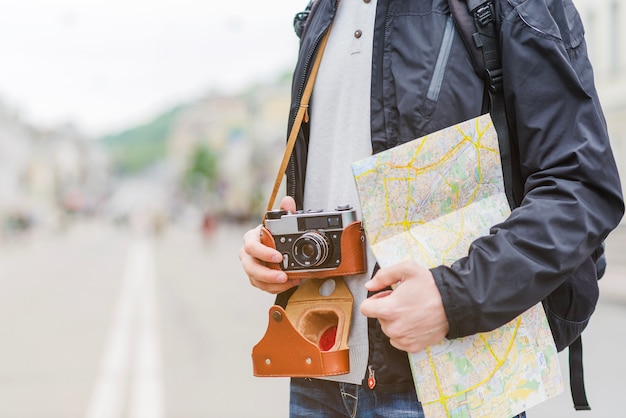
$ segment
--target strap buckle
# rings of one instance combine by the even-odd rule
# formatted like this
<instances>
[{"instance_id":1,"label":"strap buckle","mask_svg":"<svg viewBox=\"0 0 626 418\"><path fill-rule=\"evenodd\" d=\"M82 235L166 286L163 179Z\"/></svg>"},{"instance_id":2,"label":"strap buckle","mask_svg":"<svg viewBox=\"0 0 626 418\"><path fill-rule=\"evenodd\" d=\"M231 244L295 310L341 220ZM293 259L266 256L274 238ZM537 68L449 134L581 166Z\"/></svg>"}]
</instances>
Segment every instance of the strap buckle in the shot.
<instances>
[{"instance_id":1,"label":"strap buckle","mask_svg":"<svg viewBox=\"0 0 626 418\"><path fill-rule=\"evenodd\" d=\"M492 2L487 2L482 4L479 8L475 10L474 14L476 19L481 26L485 26L489 24L494 21L493 5Z\"/></svg>"},{"instance_id":2,"label":"strap buckle","mask_svg":"<svg viewBox=\"0 0 626 418\"><path fill-rule=\"evenodd\" d=\"M497 68L493 69L486 69L485 71L488 84L488 88L490 92L494 93L498 93L502 92L503 80L503 73L502 68Z\"/></svg>"}]
</instances>

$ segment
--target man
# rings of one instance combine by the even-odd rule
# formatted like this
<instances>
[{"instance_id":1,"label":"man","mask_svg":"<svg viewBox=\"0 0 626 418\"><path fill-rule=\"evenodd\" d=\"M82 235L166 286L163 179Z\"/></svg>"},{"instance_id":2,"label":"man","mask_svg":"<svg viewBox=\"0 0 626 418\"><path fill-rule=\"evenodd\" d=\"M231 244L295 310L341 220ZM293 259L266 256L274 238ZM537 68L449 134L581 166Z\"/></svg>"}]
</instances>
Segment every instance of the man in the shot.
<instances>
[{"instance_id":1,"label":"man","mask_svg":"<svg viewBox=\"0 0 626 418\"><path fill-rule=\"evenodd\" d=\"M582 24L571 0L496 0L495 7L500 33L504 95L513 147L518 208L488 236L475 241L467 256L448 267L427 268L408 262L381 269L372 277L375 260L368 254L369 273L346 279L356 303L350 335L350 374L326 379L292 379L290 406L291 416L423 416L415 394L406 352L416 352L445 338L456 338L498 328L546 297L591 255L621 219L624 209L621 188L584 43ZM302 125L287 173L287 197L280 203L283 210L333 208L342 204L359 205L350 167L352 162L486 112L484 81L474 72L468 51L454 28L446 0L318 0L313 3L302 33L299 58L295 69L290 120L292 122L321 37L333 25L312 96L309 122ZM286 274L267 267L281 260L281 254L259 242L259 228L247 232L239 259L253 286L279 295L277 303L284 304L299 281L288 280ZM402 283L392 293L380 291L395 283Z\"/></svg>"}]
</instances>

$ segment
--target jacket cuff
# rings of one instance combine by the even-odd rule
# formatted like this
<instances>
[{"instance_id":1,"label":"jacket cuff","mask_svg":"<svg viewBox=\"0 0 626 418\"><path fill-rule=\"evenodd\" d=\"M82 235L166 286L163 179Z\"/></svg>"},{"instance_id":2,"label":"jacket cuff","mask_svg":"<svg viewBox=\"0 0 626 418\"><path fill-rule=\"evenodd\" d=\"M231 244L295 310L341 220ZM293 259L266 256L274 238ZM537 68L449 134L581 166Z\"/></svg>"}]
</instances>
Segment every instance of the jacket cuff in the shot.
<instances>
[{"instance_id":1,"label":"jacket cuff","mask_svg":"<svg viewBox=\"0 0 626 418\"><path fill-rule=\"evenodd\" d=\"M438 267L430 269L442 298L442 300L449 325L449 330L446 338L451 339L458 338L472 334L463 328L468 324L473 323L469 309L463 309L464 303L451 297L454 294L458 295L467 293L458 291L454 292L451 290L452 282L457 282L460 287L461 281L454 277L454 272L449 268L445 266L438 266Z\"/></svg>"}]
</instances>

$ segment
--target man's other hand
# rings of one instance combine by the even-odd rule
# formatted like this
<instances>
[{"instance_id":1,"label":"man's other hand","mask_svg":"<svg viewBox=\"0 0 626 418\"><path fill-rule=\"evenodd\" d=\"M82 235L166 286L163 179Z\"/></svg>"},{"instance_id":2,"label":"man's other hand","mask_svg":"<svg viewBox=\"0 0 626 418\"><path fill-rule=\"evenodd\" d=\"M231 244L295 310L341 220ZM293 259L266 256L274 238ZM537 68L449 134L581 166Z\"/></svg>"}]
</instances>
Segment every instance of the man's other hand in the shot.
<instances>
[{"instance_id":1,"label":"man's other hand","mask_svg":"<svg viewBox=\"0 0 626 418\"><path fill-rule=\"evenodd\" d=\"M379 291L391 286L396 288L375 294L362 302L360 309L363 314L369 317L378 319L384 332L390 339L391 344L398 349L412 353L421 351L426 347L440 342L448 333L449 325L445 312L441 296L431 272L412 261L406 261L379 270L370 282L366 284L367 291Z\"/></svg>"}]
</instances>

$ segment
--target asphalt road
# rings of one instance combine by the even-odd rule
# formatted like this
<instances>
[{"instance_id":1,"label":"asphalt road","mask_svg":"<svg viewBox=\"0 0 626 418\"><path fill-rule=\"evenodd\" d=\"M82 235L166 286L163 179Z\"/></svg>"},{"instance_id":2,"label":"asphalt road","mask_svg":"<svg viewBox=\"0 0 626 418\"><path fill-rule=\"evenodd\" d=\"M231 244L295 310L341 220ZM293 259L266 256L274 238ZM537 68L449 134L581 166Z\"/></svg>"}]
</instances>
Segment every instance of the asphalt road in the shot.
<instances>
[{"instance_id":1,"label":"asphalt road","mask_svg":"<svg viewBox=\"0 0 626 418\"><path fill-rule=\"evenodd\" d=\"M288 383L286 379L262 379L251 376L250 348L262 337L267 321L267 310L274 299L250 287L240 267L237 255L244 227L223 226L206 242L196 231L170 227L156 237L110 226L101 222L82 222L59 234L38 233L15 241L0 243L0 418L144 418L287 417ZM623 357L626 338L621 325L626 318L626 258L626 230L619 229L608 241L609 270L602 282L601 302L584 336L586 384L592 412L574 413L568 392L529 411L529 417L612 417L624 415L620 397L625 390L626 362ZM566 378L567 360L563 354L561 364Z\"/></svg>"}]
</instances>

